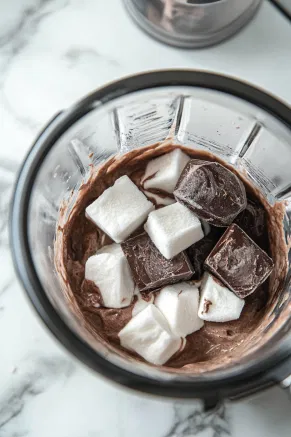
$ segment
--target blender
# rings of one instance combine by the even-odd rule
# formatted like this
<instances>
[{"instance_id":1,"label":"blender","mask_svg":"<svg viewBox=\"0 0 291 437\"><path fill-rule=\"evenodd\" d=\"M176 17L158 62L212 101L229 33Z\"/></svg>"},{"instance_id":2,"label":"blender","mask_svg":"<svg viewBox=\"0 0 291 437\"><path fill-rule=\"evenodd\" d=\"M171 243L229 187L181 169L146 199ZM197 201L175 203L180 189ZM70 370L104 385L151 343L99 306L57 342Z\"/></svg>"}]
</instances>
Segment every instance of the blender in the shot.
<instances>
[{"instance_id":1,"label":"blender","mask_svg":"<svg viewBox=\"0 0 291 437\"><path fill-rule=\"evenodd\" d=\"M291 228L291 112L288 107L263 91L231 78L205 72L182 70L168 70L145 73L121 79L93 92L74 106L57 114L43 130L32 147L19 173L12 203L10 227L13 256L18 275L35 309L54 336L74 355L96 372L131 389L160 396L202 400L206 408L213 407L223 399L237 399L279 383L289 388L291 371L290 254L289 250L288 272L281 290L273 301L267 324L261 336L261 342L238 362L199 374L171 372L121 356L89 334L79 322L77 314L68 303L54 266L54 244L60 207L65 200L72 206L82 183L87 180L92 170L116 154L121 155L134 149L165 141L170 138L176 144L213 153L245 175L271 205L279 201L285 203L284 231L286 243L290 242Z\"/></svg>"}]
</instances>

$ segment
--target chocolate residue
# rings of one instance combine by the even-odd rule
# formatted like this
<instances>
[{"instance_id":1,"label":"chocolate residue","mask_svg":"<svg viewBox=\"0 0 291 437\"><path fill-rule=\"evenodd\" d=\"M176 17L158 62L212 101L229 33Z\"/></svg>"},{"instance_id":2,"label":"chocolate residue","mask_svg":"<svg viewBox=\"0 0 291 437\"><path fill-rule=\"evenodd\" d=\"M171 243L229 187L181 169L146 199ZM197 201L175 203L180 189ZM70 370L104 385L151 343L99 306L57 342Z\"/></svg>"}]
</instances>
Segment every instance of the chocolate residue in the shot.
<instances>
[{"instance_id":1,"label":"chocolate residue","mask_svg":"<svg viewBox=\"0 0 291 437\"><path fill-rule=\"evenodd\" d=\"M275 320L274 312L287 271L287 263L286 248L282 223L285 209L281 202L271 207L261 194L245 178L229 165L210 153L171 144L167 142L133 150L121 156L115 156L96 169L92 169L89 179L83 183L78 193L70 203L64 204L60 211L60 217L56 232L55 255L55 266L71 312L75 314L88 336L90 344L97 348L106 348L127 359L143 360L134 354L124 350L119 344L118 333L130 319L137 297L129 307L117 310L103 308L97 286L89 281L84 280L84 267L87 259L101 247L112 241L85 217L85 208L91 203L120 176L126 174L143 190L140 182L148 161L178 147L193 158L205 160L217 161L233 171L245 185L248 198L265 209L267 226L260 237L268 249L276 267L269 279L247 298L240 320L223 323L205 323L202 329L188 336L185 348L180 351L162 368L169 372L177 372L198 373L232 365L262 345L281 325L284 320ZM149 299L148 293L141 293L141 298ZM158 191L161 198L166 194Z\"/></svg>"},{"instance_id":2,"label":"chocolate residue","mask_svg":"<svg viewBox=\"0 0 291 437\"><path fill-rule=\"evenodd\" d=\"M209 311L211 304L212 306L212 301L205 299L204 298L203 309L203 313L207 314Z\"/></svg>"}]
</instances>

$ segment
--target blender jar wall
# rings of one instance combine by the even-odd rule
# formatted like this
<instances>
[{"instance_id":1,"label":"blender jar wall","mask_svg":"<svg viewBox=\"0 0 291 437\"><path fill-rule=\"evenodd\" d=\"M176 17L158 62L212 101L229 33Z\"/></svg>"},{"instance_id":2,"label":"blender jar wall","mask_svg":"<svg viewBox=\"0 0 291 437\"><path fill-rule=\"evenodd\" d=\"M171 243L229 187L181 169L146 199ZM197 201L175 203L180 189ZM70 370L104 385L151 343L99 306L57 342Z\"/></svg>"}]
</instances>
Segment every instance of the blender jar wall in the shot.
<instances>
[{"instance_id":1,"label":"blender jar wall","mask_svg":"<svg viewBox=\"0 0 291 437\"><path fill-rule=\"evenodd\" d=\"M29 201L28 230L30 250L36 272L44 290L63 320L74 332L107 360L130 372L148 376L156 380L195 381L195 375L179 376L166 373L145 364L138 365L120 357L104 345L97 342L84 331L78 319L67 304L58 279L54 271L53 246L59 207L65 198L75 199L71 195L89 175L90 164L98 165L116 153L123 153L171 137L175 143L181 144L197 149L207 150L216 154L235 167L246 172L249 178L259 187L270 202L285 199L288 203L291 191L291 176L289 171L291 159L291 134L287 127L265 111L247 102L222 92L195 87L170 86L144 90L115 98L104 105L97 99L82 113L77 116L51 148L38 169ZM285 291L274 317L279 318L289 303L289 284L286 283ZM287 214L285 220L286 237L290 235L290 223Z\"/></svg>"}]
</instances>

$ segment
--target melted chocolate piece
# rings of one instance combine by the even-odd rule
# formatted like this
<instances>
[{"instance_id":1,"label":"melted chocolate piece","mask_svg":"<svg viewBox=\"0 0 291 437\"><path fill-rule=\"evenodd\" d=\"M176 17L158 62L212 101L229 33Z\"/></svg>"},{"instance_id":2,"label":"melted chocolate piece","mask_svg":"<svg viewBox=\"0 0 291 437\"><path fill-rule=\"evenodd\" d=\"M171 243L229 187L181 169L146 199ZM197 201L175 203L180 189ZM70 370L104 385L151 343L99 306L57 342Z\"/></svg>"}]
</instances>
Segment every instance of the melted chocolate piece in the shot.
<instances>
[{"instance_id":1,"label":"melted chocolate piece","mask_svg":"<svg viewBox=\"0 0 291 437\"><path fill-rule=\"evenodd\" d=\"M186 280L191 278L193 274L193 270L186 254L182 252L173 258L168 260L162 256L162 255L152 242L147 233L143 233L128 240L121 244L122 249L129 263L134 280L140 291L156 289L168 284L172 284L176 282Z\"/></svg>"},{"instance_id":2,"label":"melted chocolate piece","mask_svg":"<svg viewBox=\"0 0 291 437\"><path fill-rule=\"evenodd\" d=\"M192 265L194 269L194 274L192 279L197 280L201 280L203 273L203 266L205 261L207 257L218 241L221 236L222 232L217 228L212 228L209 234L202 239L197 242L189 247L186 252Z\"/></svg>"},{"instance_id":3,"label":"melted chocolate piece","mask_svg":"<svg viewBox=\"0 0 291 437\"><path fill-rule=\"evenodd\" d=\"M257 244L264 250L268 251L268 242L265 236L267 231L266 214L264 208L260 205L250 200L248 200L247 206L245 210L240 213L236 218L234 222L246 232L253 241Z\"/></svg>"},{"instance_id":4,"label":"melted chocolate piece","mask_svg":"<svg viewBox=\"0 0 291 437\"><path fill-rule=\"evenodd\" d=\"M174 192L175 199L188 207L200 218L215 226L225 227L231 224L236 216L245 208L247 204L245 188L243 184L235 174L219 163L193 159L188 162L181 175Z\"/></svg>"},{"instance_id":5,"label":"melted chocolate piece","mask_svg":"<svg viewBox=\"0 0 291 437\"><path fill-rule=\"evenodd\" d=\"M218 278L231 290L240 298L244 298L254 292L267 278L270 274L273 268L273 261L260 247L256 245L240 227L233 223L223 235L217 244L207 258L204 264L205 268Z\"/></svg>"}]
</instances>

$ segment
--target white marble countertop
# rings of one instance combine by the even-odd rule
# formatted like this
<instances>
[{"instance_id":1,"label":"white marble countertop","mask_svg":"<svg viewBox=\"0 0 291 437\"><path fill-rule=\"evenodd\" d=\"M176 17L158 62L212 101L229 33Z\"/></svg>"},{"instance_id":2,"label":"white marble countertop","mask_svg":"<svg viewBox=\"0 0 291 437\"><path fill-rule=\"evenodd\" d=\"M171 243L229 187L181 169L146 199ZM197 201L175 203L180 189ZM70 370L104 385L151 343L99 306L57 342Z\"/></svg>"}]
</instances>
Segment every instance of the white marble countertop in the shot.
<instances>
[{"instance_id":1,"label":"white marble countertop","mask_svg":"<svg viewBox=\"0 0 291 437\"><path fill-rule=\"evenodd\" d=\"M119 0L104 1L98 0L0 0L0 165L1 169L0 190L0 343L1 347L0 368L0 437L46 437L149 436L154 437L211 436L256 437L291 436L291 404L279 389L275 388L254 398L227 405L214 414L202 415L194 405L148 398L127 392L95 376L66 353L52 338L35 314L15 277L10 257L7 230L8 205L15 174L20 163L41 126L56 112L69 105L92 89L123 75L151 69L171 67L190 67L222 72L240 77L268 90L286 101L291 103L291 27L289 22L266 1L255 19L240 33L228 41L215 47L197 51L184 51L165 46L149 38L130 21Z\"/></svg>"}]
</instances>

